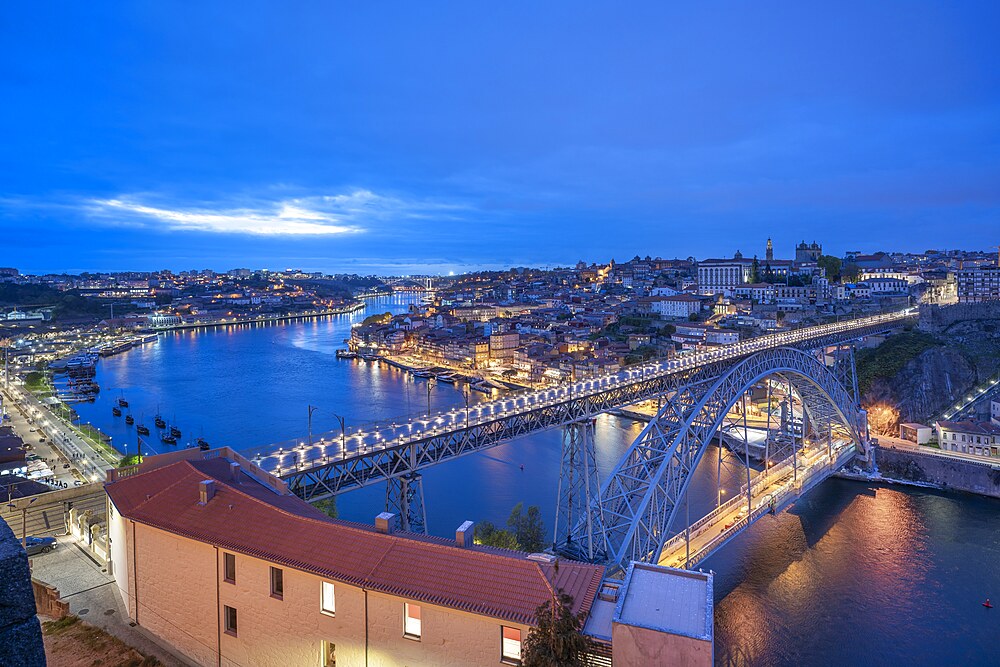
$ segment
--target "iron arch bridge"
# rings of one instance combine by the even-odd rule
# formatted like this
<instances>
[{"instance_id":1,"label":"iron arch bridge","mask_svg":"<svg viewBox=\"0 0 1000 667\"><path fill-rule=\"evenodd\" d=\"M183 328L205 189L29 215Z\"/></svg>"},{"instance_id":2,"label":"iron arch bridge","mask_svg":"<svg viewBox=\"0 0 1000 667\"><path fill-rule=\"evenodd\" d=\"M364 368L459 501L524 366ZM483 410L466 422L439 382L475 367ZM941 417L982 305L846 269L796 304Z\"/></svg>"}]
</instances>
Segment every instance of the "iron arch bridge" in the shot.
<instances>
[{"instance_id":1,"label":"iron arch bridge","mask_svg":"<svg viewBox=\"0 0 1000 667\"><path fill-rule=\"evenodd\" d=\"M629 448L604 484L597 488L597 472L593 460L592 438L585 433L567 439L569 452L564 451L555 550L569 557L626 568L629 561L666 562L671 550L683 549L683 556L670 564L692 567L766 512L775 510L775 493L779 504L786 504L827 477L857 453L866 454L868 445L867 417L858 402L855 384L825 365L816 354L792 348L775 348L752 354L720 374L708 368L691 376L666 401ZM743 409L747 480L737 497L717 509L674 536L672 532L696 468L729 414L743 401ZM784 460L754 481L750 477L750 461L745 402L747 393L764 382L785 387L789 403L796 394L803 415L798 440L793 432ZM691 552L692 530L699 536L711 527L710 538L695 542L696 550ZM728 514L740 517L720 533L717 526ZM853 375L853 357L848 362L847 378ZM770 501L753 505L763 496Z\"/></svg>"},{"instance_id":2,"label":"iron arch bridge","mask_svg":"<svg viewBox=\"0 0 1000 667\"><path fill-rule=\"evenodd\" d=\"M653 362L616 373L537 390L523 392L439 414L411 417L347 432L341 420L341 430L311 438L246 453L261 468L282 478L293 492L310 502L377 482L387 482L386 509L398 514L402 529L426 533L421 470L451 459L488 449L518 437L549 428L563 428L563 450L554 548L578 558L595 561L654 560L665 543L690 473L728 406L724 397L755 378L777 376L795 379L795 387L814 424L829 424L842 441L865 448L864 418L858 415L852 346L853 341L895 330L915 314L911 309L761 336L727 346L683 353L674 359ZM606 488L601 489L594 456L593 419L599 414L644 401L667 401L620 462ZM805 350L824 350L835 346L843 352L832 370Z\"/></svg>"}]
</instances>

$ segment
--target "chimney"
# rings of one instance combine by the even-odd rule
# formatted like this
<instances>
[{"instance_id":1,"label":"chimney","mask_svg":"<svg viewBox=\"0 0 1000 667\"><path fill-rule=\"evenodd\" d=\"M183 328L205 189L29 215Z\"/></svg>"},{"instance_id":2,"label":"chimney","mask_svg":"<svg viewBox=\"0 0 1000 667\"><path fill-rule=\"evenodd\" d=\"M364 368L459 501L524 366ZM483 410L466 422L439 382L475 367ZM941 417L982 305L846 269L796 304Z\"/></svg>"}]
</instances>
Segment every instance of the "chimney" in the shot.
<instances>
[{"instance_id":1,"label":"chimney","mask_svg":"<svg viewBox=\"0 0 1000 667\"><path fill-rule=\"evenodd\" d=\"M475 525L473 521L467 520L458 527L456 531L456 543L458 547L465 548L472 546L474 542L474 529Z\"/></svg>"},{"instance_id":2,"label":"chimney","mask_svg":"<svg viewBox=\"0 0 1000 667\"><path fill-rule=\"evenodd\" d=\"M206 505L214 496L216 488L216 484L214 479L206 480L199 483L199 498L200 496L199 505Z\"/></svg>"},{"instance_id":3,"label":"chimney","mask_svg":"<svg viewBox=\"0 0 1000 667\"><path fill-rule=\"evenodd\" d=\"M229 468L230 470L230 477L232 481L237 482L239 481L239 475L241 468L239 462L230 462Z\"/></svg>"},{"instance_id":4,"label":"chimney","mask_svg":"<svg viewBox=\"0 0 1000 667\"><path fill-rule=\"evenodd\" d=\"M381 533L388 534L392 532L395 518L395 514L388 512L383 512L376 516L375 522L376 530Z\"/></svg>"}]
</instances>

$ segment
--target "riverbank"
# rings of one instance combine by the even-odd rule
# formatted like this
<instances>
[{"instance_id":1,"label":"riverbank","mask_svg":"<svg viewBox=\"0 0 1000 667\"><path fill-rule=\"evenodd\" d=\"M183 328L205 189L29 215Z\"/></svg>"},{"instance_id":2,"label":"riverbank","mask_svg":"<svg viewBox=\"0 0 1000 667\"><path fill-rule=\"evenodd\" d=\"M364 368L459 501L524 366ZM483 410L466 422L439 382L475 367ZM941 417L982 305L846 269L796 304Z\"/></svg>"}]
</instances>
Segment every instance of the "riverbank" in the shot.
<instances>
[{"instance_id":1,"label":"riverbank","mask_svg":"<svg viewBox=\"0 0 1000 667\"><path fill-rule=\"evenodd\" d=\"M363 310L367 307L365 301L357 301L341 308L312 311L282 315L246 317L236 317L150 327L150 331L163 332L181 330L206 329L234 325L305 321L327 317L350 314Z\"/></svg>"},{"instance_id":2,"label":"riverbank","mask_svg":"<svg viewBox=\"0 0 1000 667\"><path fill-rule=\"evenodd\" d=\"M955 491L1000 499L1000 461L978 460L915 446L900 447L882 444L874 449L875 467L871 472L859 471L840 471L835 475L839 478L870 483L881 483L944 491Z\"/></svg>"},{"instance_id":3,"label":"riverbank","mask_svg":"<svg viewBox=\"0 0 1000 667\"><path fill-rule=\"evenodd\" d=\"M476 389L519 390L529 390L538 388L530 385L508 380L499 380L479 371L448 365L447 362L416 360L410 357L401 355L396 356L363 354L339 349L335 355L342 360L358 360L370 362L381 362L406 373L419 377L431 377L443 382L469 382ZM441 379L438 375L451 375L453 379Z\"/></svg>"}]
</instances>

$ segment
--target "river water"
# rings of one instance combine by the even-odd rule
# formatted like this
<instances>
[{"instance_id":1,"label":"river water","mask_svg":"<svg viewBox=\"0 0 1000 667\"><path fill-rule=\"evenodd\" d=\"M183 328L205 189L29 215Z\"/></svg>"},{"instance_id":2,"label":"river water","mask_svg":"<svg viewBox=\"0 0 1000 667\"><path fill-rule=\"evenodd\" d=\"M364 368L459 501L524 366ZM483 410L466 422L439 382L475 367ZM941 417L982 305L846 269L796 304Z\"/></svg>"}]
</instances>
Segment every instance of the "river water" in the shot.
<instances>
[{"instance_id":1,"label":"river water","mask_svg":"<svg viewBox=\"0 0 1000 667\"><path fill-rule=\"evenodd\" d=\"M886 665L999 664L1000 609L987 611L980 602L991 596L1000 603L1000 501L830 479L781 515L765 517L701 565L716 572L716 663L724 665ZM375 312L405 313L415 297L398 295L370 300L366 311L305 322L242 326L162 334L158 342L99 362L97 379L103 389L96 403L78 405L80 416L110 434L119 450L137 451L136 433L110 411L117 397L126 396L136 421L151 426L157 412L184 432L176 447L160 443L155 431L142 445L143 453L173 449L202 436L214 446L227 445L251 455L269 443L307 436L307 405L314 405L313 434L339 428L333 413L345 416L349 428L427 410L426 382L383 365L335 359L335 351L349 335L352 324ZM430 532L447 537L465 519L502 523L516 502L538 505L550 529L556 501L561 434L552 430L425 470L424 489ZM609 472L643 424L603 415L596 426L598 464L603 475ZM384 506L383 484L342 494L337 501L341 517L369 523ZM691 519L699 517L716 501L716 451L709 451L697 472L691 492ZM440 383L429 393L432 411L465 405L459 389ZM745 479L737 466L723 467L724 484L731 489Z\"/></svg>"}]
</instances>

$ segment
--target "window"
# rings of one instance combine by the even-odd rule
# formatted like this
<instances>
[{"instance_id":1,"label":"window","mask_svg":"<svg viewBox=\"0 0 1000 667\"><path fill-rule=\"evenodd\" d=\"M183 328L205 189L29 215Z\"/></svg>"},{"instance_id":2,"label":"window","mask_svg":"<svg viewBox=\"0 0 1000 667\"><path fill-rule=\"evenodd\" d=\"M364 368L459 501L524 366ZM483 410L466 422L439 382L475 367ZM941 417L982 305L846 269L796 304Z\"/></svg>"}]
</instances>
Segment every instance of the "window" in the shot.
<instances>
[{"instance_id":1,"label":"window","mask_svg":"<svg viewBox=\"0 0 1000 667\"><path fill-rule=\"evenodd\" d=\"M224 553L223 557L224 561L224 581L231 583L235 583L236 575L236 567L235 554L228 553Z\"/></svg>"},{"instance_id":2,"label":"window","mask_svg":"<svg viewBox=\"0 0 1000 667\"><path fill-rule=\"evenodd\" d=\"M336 646L334 642L324 641L322 645L322 663L323 667L336 667Z\"/></svg>"},{"instance_id":3,"label":"window","mask_svg":"<svg viewBox=\"0 0 1000 667\"><path fill-rule=\"evenodd\" d=\"M236 609L228 606L224 606L224 627L226 633L235 636L237 635L237 613Z\"/></svg>"},{"instance_id":4,"label":"window","mask_svg":"<svg viewBox=\"0 0 1000 667\"><path fill-rule=\"evenodd\" d=\"M521 629L502 626L502 651L501 662L508 664L521 665Z\"/></svg>"},{"instance_id":5,"label":"window","mask_svg":"<svg viewBox=\"0 0 1000 667\"><path fill-rule=\"evenodd\" d=\"M270 593L272 597L279 599L283 599L283 569L272 567L270 569Z\"/></svg>"},{"instance_id":6,"label":"window","mask_svg":"<svg viewBox=\"0 0 1000 667\"><path fill-rule=\"evenodd\" d=\"M330 615L335 615L336 608L335 601L335 588L333 583L324 581L321 585L321 612Z\"/></svg>"},{"instance_id":7,"label":"window","mask_svg":"<svg viewBox=\"0 0 1000 667\"><path fill-rule=\"evenodd\" d=\"M409 603L404 603L404 636L410 638L419 640L421 636L421 619L420 606Z\"/></svg>"}]
</instances>

